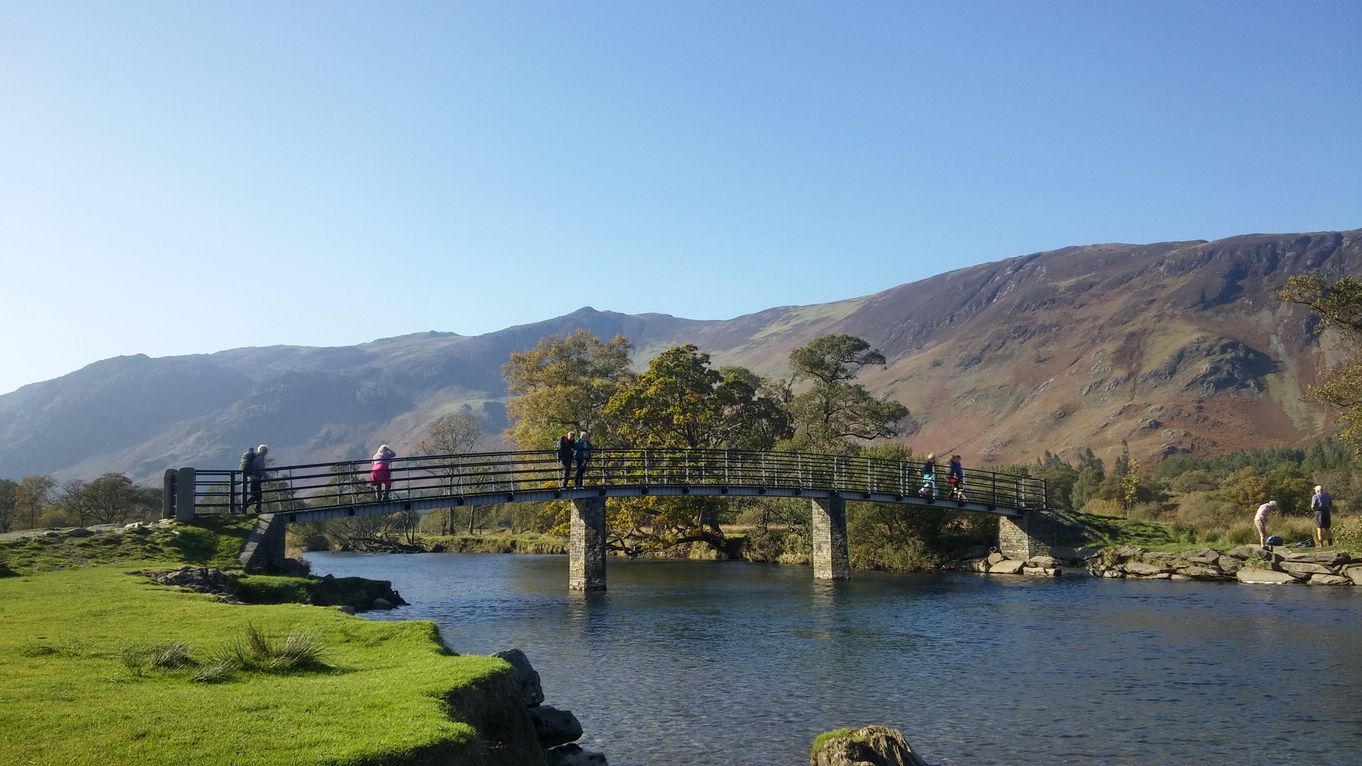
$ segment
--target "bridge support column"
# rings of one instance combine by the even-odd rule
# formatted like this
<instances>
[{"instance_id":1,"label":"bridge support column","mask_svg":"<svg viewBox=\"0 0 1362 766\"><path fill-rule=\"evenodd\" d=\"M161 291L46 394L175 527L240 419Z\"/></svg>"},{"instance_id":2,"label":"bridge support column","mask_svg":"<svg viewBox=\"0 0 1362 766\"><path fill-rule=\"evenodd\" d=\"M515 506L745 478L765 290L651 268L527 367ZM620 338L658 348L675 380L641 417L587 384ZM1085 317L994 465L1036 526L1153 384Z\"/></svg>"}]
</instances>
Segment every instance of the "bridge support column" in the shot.
<instances>
[{"instance_id":1,"label":"bridge support column","mask_svg":"<svg viewBox=\"0 0 1362 766\"><path fill-rule=\"evenodd\" d=\"M178 468L175 484L176 496L174 509L175 513L174 517L177 522L186 523L192 523L196 517L195 502L196 504L195 469L191 467Z\"/></svg>"},{"instance_id":2,"label":"bridge support column","mask_svg":"<svg viewBox=\"0 0 1362 766\"><path fill-rule=\"evenodd\" d=\"M238 554L238 561L248 573L266 573L287 571L288 567L286 556L286 520L284 514L263 514L258 516L256 526L248 536Z\"/></svg>"},{"instance_id":3,"label":"bridge support column","mask_svg":"<svg viewBox=\"0 0 1362 766\"><path fill-rule=\"evenodd\" d=\"M605 525L605 507L604 498L572 499L573 509L570 521L569 560L569 590L606 591L605 553L606 548Z\"/></svg>"},{"instance_id":4,"label":"bridge support column","mask_svg":"<svg viewBox=\"0 0 1362 766\"><path fill-rule=\"evenodd\" d=\"M841 498L831 498L826 500L812 499L812 563L814 579L819 580L850 579L850 572L845 508L845 501Z\"/></svg>"},{"instance_id":5,"label":"bridge support column","mask_svg":"<svg viewBox=\"0 0 1362 766\"><path fill-rule=\"evenodd\" d=\"M1010 559L1024 561L1035 556L1048 555L1055 544L1060 527L1052 517L1042 511L1037 510L1022 513L1019 517L1000 517L999 522L999 532L998 551Z\"/></svg>"}]
</instances>

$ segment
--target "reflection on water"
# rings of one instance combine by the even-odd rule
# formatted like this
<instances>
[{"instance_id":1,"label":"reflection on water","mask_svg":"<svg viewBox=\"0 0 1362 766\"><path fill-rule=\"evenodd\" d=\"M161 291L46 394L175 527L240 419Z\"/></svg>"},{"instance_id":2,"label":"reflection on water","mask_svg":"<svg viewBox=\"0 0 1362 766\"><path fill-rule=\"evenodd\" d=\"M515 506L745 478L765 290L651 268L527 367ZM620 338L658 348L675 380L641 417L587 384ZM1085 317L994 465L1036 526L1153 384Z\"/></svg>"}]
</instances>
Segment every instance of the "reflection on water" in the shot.
<instances>
[{"instance_id":1,"label":"reflection on water","mask_svg":"<svg viewBox=\"0 0 1362 766\"><path fill-rule=\"evenodd\" d=\"M985 578L971 575L893 575L859 572L850 583L812 582L809 569L724 562L609 561L607 593L569 593L565 557L452 554L395 555L311 554L315 572L389 579L413 606L371 616L377 619L432 619L455 651L482 654L513 647L523 648L541 675L549 704L575 711L586 730L582 745L605 752L615 766L670 766L674 764L805 764L811 739L826 729L877 722L899 728L929 761L947 766L1032 763L1113 764L1239 763L1362 764L1362 588L1252 587L1229 584Z\"/></svg>"}]
</instances>

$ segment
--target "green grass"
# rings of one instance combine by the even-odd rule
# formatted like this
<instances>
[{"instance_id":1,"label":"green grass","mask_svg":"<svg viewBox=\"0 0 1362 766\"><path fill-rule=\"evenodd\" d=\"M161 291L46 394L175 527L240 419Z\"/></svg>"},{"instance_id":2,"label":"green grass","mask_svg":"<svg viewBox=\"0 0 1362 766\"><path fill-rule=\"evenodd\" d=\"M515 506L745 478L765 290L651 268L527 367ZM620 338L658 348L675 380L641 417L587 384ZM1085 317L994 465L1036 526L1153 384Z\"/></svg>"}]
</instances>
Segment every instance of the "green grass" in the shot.
<instances>
[{"instance_id":1,"label":"green grass","mask_svg":"<svg viewBox=\"0 0 1362 766\"><path fill-rule=\"evenodd\" d=\"M441 644L436 627L430 622L368 622L331 610L291 603L265 606L229 605L209 596L156 585L133 571L190 565L229 567L254 520L228 518L149 531L57 540L44 537L2 541L0 556L16 574L0 581L0 763L5 764L337 764L484 764L484 750L472 725L452 719L479 706L478 715L495 713L496 702L479 691L505 683L506 663L489 657L451 655ZM241 576L236 585L263 600L340 603L373 585L367 581Z\"/></svg>"},{"instance_id":2,"label":"green grass","mask_svg":"<svg viewBox=\"0 0 1362 766\"><path fill-rule=\"evenodd\" d=\"M811 750L811 758L819 752L827 741L836 738L846 737L856 730L849 727L844 727L819 734L812 743Z\"/></svg>"},{"instance_id":3,"label":"green grass","mask_svg":"<svg viewBox=\"0 0 1362 766\"><path fill-rule=\"evenodd\" d=\"M1160 522L1077 512L1071 512L1073 517L1098 533L1101 537L1098 546L1133 545L1148 549L1174 552L1202 547L1205 543L1198 542L1194 530L1182 526Z\"/></svg>"},{"instance_id":4,"label":"green grass","mask_svg":"<svg viewBox=\"0 0 1362 766\"><path fill-rule=\"evenodd\" d=\"M180 565L187 564L225 568L238 566L236 553L256 522L252 517L209 517L196 525L176 525L136 531L78 537L63 536L59 539L42 536L0 540L0 558L14 571L20 574L136 561Z\"/></svg>"}]
</instances>

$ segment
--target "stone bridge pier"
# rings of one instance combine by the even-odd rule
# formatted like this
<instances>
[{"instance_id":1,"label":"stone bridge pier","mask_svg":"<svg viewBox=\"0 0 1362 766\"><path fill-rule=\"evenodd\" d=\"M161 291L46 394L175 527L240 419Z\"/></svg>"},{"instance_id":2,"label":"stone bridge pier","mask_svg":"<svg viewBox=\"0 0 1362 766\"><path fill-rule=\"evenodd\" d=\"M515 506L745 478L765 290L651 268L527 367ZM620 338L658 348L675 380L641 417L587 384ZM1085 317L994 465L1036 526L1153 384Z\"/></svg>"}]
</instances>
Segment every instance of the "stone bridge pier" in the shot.
<instances>
[{"instance_id":1,"label":"stone bridge pier","mask_svg":"<svg viewBox=\"0 0 1362 766\"><path fill-rule=\"evenodd\" d=\"M1042 510L1024 511L1017 517L1003 517L999 518L998 551L1010 559L1024 561L1036 556L1049 555L1053 547L1060 544L1060 537L1065 533L1065 526L1061 520Z\"/></svg>"},{"instance_id":2,"label":"stone bridge pier","mask_svg":"<svg viewBox=\"0 0 1362 766\"><path fill-rule=\"evenodd\" d=\"M605 499L600 497L571 500L573 507L569 525L570 530L569 549L569 589L584 591L606 591L606 558Z\"/></svg>"},{"instance_id":3,"label":"stone bridge pier","mask_svg":"<svg viewBox=\"0 0 1362 766\"><path fill-rule=\"evenodd\" d=\"M810 559L815 580L845 580L850 578L850 571L845 504L845 500L839 497L811 500L812 555Z\"/></svg>"}]
</instances>

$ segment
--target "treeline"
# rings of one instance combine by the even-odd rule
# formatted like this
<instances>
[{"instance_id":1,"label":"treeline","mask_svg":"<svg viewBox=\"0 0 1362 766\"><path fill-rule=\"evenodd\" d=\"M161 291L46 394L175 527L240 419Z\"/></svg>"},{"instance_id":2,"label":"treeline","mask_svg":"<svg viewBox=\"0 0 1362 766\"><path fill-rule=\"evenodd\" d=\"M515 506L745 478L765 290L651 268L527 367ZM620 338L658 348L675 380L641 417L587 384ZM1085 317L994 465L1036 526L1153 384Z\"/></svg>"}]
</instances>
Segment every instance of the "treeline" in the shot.
<instances>
[{"instance_id":1,"label":"treeline","mask_svg":"<svg viewBox=\"0 0 1362 766\"><path fill-rule=\"evenodd\" d=\"M107 473L91 481L73 480L59 484L53 477L45 475L31 475L18 480L0 479L0 532L56 527L85 526L95 524L125 524L137 521L151 521L159 516L162 503L162 489L137 486L125 474Z\"/></svg>"}]
</instances>

